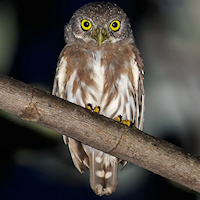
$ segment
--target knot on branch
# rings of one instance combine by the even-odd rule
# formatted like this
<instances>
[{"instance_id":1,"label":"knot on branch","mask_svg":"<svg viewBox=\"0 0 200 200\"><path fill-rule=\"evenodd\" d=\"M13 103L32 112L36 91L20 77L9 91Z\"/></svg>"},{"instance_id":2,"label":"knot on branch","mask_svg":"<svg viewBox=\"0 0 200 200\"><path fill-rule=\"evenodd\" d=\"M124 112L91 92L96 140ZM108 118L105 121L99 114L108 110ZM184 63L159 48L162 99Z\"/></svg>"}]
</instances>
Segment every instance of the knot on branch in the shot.
<instances>
[{"instance_id":1,"label":"knot on branch","mask_svg":"<svg viewBox=\"0 0 200 200\"><path fill-rule=\"evenodd\" d=\"M28 107L25 108L20 116L20 118L22 118L24 120L35 122L39 122L41 117L41 116L37 108L36 104L31 102Z\"/></svg>"}]
</instances>

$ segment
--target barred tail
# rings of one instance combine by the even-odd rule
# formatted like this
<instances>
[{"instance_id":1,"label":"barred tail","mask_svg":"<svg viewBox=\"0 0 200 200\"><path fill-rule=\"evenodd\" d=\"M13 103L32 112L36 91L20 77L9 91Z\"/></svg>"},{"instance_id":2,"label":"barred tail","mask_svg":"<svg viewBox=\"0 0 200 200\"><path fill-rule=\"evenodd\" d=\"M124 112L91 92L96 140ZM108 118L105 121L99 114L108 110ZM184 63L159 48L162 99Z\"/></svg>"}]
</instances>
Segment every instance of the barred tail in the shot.
<instances>
[{"instance_id":1,"label":"barred tail","mask_svg":"<svg viewBox=\"0 0 200 200\"><path fill-rule=\"evenodd\" d=\"M105 194L105 195L109 195L115 192L118 183L117 176L118 159L115 157L108 154L102 152L93 148L92 147L92 151L89 156L90 164L90 183L91 187L94 191L96 194L101 196Z\"/></svg>"}]
</instances>

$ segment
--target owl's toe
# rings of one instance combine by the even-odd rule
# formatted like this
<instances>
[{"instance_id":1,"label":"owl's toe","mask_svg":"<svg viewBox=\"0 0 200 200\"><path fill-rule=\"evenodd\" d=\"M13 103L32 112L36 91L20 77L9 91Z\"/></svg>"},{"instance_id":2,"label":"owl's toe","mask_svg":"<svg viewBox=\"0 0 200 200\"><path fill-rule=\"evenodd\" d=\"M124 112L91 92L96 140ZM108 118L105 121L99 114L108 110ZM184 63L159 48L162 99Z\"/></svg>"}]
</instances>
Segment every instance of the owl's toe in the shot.
<instances>
[{"instance_id":1,"label":"owl's toe","mask_svg":"<svg viewBox=\"0 0 200 200\"><path fill-rule=\"evenodd\" d=\"M98 113L100 112L100 106L95 106L93 110L93 112Z\"/></svg>"},{"instance_id":2,"label":"owl's toe","mask_svg":"<svg viewBox=\"0 0 200 200\"><path fill-rule=\"evenodd\" d=\"M122 120L122 116L120 115L114 118L114 120L118 122L121 122Z\"/></svg>"},{"instance_id":3,"label":"owl's toe","mask_svg":"<svg viewBox=\"0 0 200 200\"><path fill-rule=\"evenodd\" d=\"M114 118L114 120L118 122L122 123L130 127L131 127L133 123L132 124L132 120L122 120L122 116L120 115Z\"/></svg>"},{"instance_id":4,"label":"owl's toe","mask_svg":"<svg viewBox=\"0 0 200 200\"><path fill-rule=\"evenodd\" d=\"M91 105L90 103L86 105L86 109L90 110L96 113L99 113L100 111L100 106L95 106L93 109L92 103Z\"/></svg>"},{"instance_id":5,"label":"owl's toe","mask_svg":"<svg viewBox=\"0 0 200 200\"><path fill-rule=\"evenodd\" d=\"M87 104L86 107L86 109L93 111L93 109L92 104Z\"/></svg>"},{"instance_id":6,"label":"owl's toe","mask_svg":"<svg viewBox=\"0 0 200 200\"><path fill-rule=\"evenodd\" d=\"M123 120L120 122L130 127L133 125L132 120Z\"/></svg>"}]
</instances>

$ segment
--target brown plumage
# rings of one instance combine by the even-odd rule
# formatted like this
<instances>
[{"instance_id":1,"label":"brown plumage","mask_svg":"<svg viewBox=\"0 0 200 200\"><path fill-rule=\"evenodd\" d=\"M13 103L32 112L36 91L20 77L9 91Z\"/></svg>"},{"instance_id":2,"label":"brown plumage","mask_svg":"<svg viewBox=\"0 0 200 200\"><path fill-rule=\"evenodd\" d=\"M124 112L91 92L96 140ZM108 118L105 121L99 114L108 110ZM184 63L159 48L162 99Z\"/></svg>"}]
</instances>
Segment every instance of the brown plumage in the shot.
<instances>
[{"instance_id":1,"label":"brown plumage","mask_svg":"<svg viewBox=\"0 0 200 200\"><path fill-rule=\"evenodd\" d=\"M122 9L112 3L91 3L84 6L75 12L65 30L65 35L66 45L60 55L54 82L53 91L54 95L72 102L84 107L89 103L93 106L100 106L101 110L100 114L113 118L121 115L124 120L132 120L134 124L137 128L142 129L144 117L144 97L143 74L143 63L138 50L135 45L130 25L128 18ZM87 166L90 170L90 184L95 193L99 195L108 195L114 192L117 186L117 166L120 161L124 167L126 162L122 161L115 157L83 144L73 139L64 137L65 143L69 145L69 149L75 166L82 174Z\"/></svg>"}]
</instances>

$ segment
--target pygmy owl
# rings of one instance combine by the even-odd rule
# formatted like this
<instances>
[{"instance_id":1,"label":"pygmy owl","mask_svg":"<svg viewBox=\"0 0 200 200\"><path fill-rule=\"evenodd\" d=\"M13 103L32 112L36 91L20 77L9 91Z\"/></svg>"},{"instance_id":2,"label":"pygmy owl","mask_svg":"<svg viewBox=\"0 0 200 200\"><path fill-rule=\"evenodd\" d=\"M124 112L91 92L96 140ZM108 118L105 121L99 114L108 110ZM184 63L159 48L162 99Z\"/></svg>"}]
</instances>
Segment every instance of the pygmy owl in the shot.
<instances>
[{"instance_id":1,"label":"pygmy owl","mask_svg":"<svg viewBox=\"0 0 200 200\"><path fill-rule=\"evenodd\" d=\"M144 97L143 74L143 63L138 50L135 44L134 39L128 17L123 10L113 3L90 3L85 5L76 11L65 28L65 40L66 44L60 55L55 77L52 94L84 107L88 105L93 108L100 105L100 114L110 118L114 118L121 115L124 120L131 120L137 128L142 129L144 117ZM82 174L87 167L90 171L90 184L95 193L99 195L108 195L114 192L117 186L117 174L118 162L125 166L126 162L119 159L113 156L81 143L71 138L67 138L63 136L65 143L68 144L72 159L75 166Z\"/></svg>"}]
</instances>

